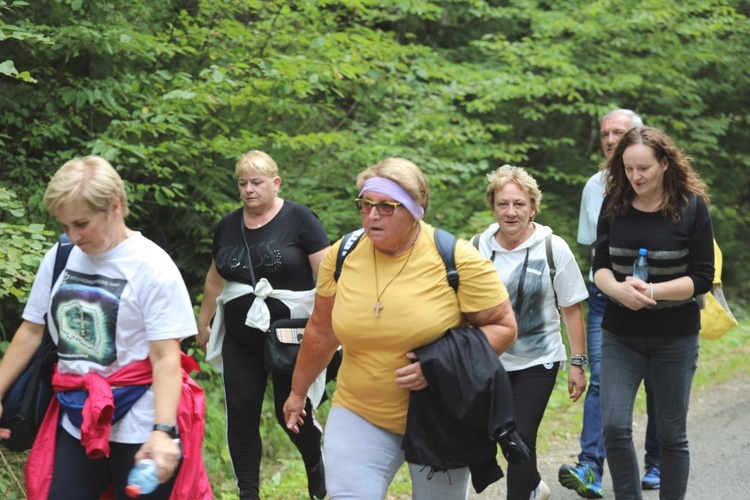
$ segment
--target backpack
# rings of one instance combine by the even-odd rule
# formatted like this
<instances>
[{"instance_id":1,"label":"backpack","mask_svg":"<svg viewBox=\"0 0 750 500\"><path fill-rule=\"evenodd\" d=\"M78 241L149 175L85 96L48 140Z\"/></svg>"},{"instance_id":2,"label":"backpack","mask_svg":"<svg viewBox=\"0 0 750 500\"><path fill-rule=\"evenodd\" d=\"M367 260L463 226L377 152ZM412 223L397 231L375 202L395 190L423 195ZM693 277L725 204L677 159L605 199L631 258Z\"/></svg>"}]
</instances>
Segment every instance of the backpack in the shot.
<instances>
[{"instance_id":1,"label":"backpack","mask_svg":"<svg viewBox=\"0 0 750 500\"><path fill-rule=\"evenodd\" d=\"M56 346L52 340L47 325L47 318L45 313L45 323L44 332L41 344L22 373L9 389L2 401L3 413L0 422L0 427L11 429L11 438L3 439L0 443L11 451L24 451L31 448L53 395L51 384L51 367L57 360L57 351ZM73 245L64 233L60 236L58 249L56 255L52 281L50 286L53 287L65 266Z\"/></svg>"},{"instance_id":2,"label":"backpack","mask_svg":"<svg viewBox=\"0 0 750 500\"><path fill-rule=\"evenodd\" d=\"M459 274L455 265L455 249L457 238L451 233L440 228L435 228L434 237L437 248L446 269L446 278L450 286L457 291L459 283ZM336 266L333 279L337 282L341 274L343 264L345 259L348 255L355 247L364 233L363 227L344 236L338 251L336 261Z\"/></svg>"},{"instance_id":3,"label":"backpack","mask_svg":"<svg viewBox=\"0 0 750 500\"><path fill-rule=\"evenodd\" d=\"M554 261L551 237L551 232L545 239L546 258L549 270L549 274L552 285L553 294L554 294L556 308L559 308L557 292L554 287L554 280L556 273L556 267ZM471 242L478 251L479 248L479 239L482 233L477 233L471 238Z\"/></svg>"}]
</instances>

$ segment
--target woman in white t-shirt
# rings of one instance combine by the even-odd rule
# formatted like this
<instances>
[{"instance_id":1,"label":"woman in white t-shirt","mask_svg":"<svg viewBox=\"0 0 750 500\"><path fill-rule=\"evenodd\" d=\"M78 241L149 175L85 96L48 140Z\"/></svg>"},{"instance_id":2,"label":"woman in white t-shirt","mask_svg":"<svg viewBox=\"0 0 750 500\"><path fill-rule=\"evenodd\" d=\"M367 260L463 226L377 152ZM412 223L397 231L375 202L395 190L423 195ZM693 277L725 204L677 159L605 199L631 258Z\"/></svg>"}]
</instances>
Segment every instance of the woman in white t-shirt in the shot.
<instances>
[{"instance_id":1,"label":"woman in white t-shirt","mask_svg":"<svg viewBox=\"0 0 750 500\"><path fill-rule=\"evenodd\" d=\"M588 296L584 281L574 257L566 242L552 233L551 228L532 222L538 212L542 195L534 178L522 168L504 165L488 175L487 200L497 221L480 234L475 244L484 256L491 259L509 293L518 326L517 342L499 357L510 378L513 390L517 429L524 442L533 452L530 460L523 465L508 463L508 500L548 499L551 493L537 471L536 436L561 364L568 360L561 335L558 302L567 328L572 353L568 387L571 400L576 401L584 394L586 383L585 329L581 304ZM551 263L548 258L546 239L550 239ZM556 270L553 281L550 263Z\"/></svg>"},{"instance_id":2,"label":"woman in white t-shirt","mask_svg":"<svg viewBox=\"0 0 750 500\"><path fill-rule=\"evenodd\" d=\"M165 251L136 231L127 227L123 219L130 213L124 183L114 168L105 160L95 155L71 160L61 167L52 178L43 197L47 210L57 218L73 246L64 268L53 284L53 270L60 243L46 254L39 269L20 325L0 365L0 396L4 395L29 363L43 336L46 321L59 356L52 380L55 395L34 443L25 471L28 498L80 499L98 498L112 487L117 498L125 498L128 473L135 463L147 457L155 460L160 485L148 498L212 498L201 456L204 411L202 391L183 369L197 367L180 349L180 340L198 332L192 306L180 272ZM11 437L7 429L0 429L0 440Z\"/></svg>"}]
</instances>

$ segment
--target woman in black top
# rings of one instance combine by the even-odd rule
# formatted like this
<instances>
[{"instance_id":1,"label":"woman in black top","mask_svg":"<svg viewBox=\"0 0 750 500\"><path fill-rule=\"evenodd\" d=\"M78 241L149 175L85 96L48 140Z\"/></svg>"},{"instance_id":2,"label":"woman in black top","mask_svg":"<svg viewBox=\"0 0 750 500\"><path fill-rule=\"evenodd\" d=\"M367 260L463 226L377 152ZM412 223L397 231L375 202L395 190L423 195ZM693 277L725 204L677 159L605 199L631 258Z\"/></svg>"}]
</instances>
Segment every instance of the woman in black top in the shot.
<instances>
[{"instance_id":1,"label":"woman in black top","mask_svg":"<svg viewBox=\"0 0 750 500\"><path fill-rule=\"evenodd\" d=\"M661 456L661 499L684 499L689 472L689 455L686 425L690 390L698 359L700 319L699 296L710 290L713 277L713 238L706 187L692 167L691 161L666 134L652 127L637 127L626 133L608 163L607 189L597 230L599 240L593 264L595 284L609 297L602 322L601 401L605 446L616 499L641 499L639 466L632 438L632 419L635 397L647 369L653 381ZM633 264L641 247L648 250L649 275L647 281L633 277Z\"/></svg>"},{"instance_id":2,"label":"woman in black top","mask_svg":"<svg viewBox=\"0 0 750 500\"><path fill-rule=\"evenodd\" d=\"M268 374L263 362L265 332L274 320L293 317L309 317L314 299L315 278L321 261L330 244L322 224L309 208L277 197L281 182L276 164L270 156L260 151L251 151L240 159L235 169L243 207L223 217L214 236L211 266L207 274L198 322L198 345L207 352L206 360L223 370L227 415L227 435L229 448L241 498L259 498L259 474L262 446L259 428L262 405ZM326 495L321 446L321 431L313 419L313 405L308 398L306 410L309 422L299 434L286 431L301 453L306 467L310 498L322 498ZM286 430L282 407L291 387L291 374L272 374L277 420ZM208 327L213 317L213 328Z\"/></svg>"}]
</instances>

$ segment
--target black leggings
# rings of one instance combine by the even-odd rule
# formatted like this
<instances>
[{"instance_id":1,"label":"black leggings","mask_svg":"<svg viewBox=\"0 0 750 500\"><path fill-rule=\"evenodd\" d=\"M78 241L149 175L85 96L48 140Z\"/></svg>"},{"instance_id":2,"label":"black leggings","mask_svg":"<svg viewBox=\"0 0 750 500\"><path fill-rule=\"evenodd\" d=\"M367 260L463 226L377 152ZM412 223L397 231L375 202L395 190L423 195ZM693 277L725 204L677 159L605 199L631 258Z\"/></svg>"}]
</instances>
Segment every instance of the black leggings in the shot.
<instances>
[{"instance_id":1,"label":"black leggings","mask_svg":"<svg viewBox=\"0 0 750 500\"><path fill-rule=\"evenodd\" d=\"M91 459L86 457L85 449L79 440L60 427L57 432L55 460L49 500L98 500L105 491L113 484L117 500L130 499L124 492L128 474L134 465L134 457L142 444L110 443L110 454L109 458ZM166 483L160 485L152 494L140 496L144 500L167 500L171 493L177 473Z\"/></svg>"},{"instance_id":2,"label":"black leggings","mask_svg":"<svg viewBox=\"0 0 750 500\"><path fill-rule=\"evenodd\" d=\"M223 370L227 416L227 441L238 486L250 494L250 498L258 498L260 479L260 467L262 448L260 429L261 412L268 375L263 364L263 334L254 334L238 336L232 335L227 331L222 348ZM321 431L313 417L313 409L309 398L305 408L307 415L298 435L286 429L283 411L283 406L290 393L292 374L272 374L276 418L300 452L306 467L311 469L321 461Z\"/></svg>"},{"instance_id":3,"label":"black leggings","mask_svg":"<svg viewBox=\"0 0 750 500\"><path fill-rule=\"evenodd\" d=\"M507 500L528 500L531 492L539 483L541 478L537 468L536 443L538 431L554 386L559 368L559 362L549 365L539 365L516 371L508 372L513 392L514 408L518 432L523 441L532 452L529 460L526 464L520 465L508 464L507 489Z\"/></svg>"}]
</instances>

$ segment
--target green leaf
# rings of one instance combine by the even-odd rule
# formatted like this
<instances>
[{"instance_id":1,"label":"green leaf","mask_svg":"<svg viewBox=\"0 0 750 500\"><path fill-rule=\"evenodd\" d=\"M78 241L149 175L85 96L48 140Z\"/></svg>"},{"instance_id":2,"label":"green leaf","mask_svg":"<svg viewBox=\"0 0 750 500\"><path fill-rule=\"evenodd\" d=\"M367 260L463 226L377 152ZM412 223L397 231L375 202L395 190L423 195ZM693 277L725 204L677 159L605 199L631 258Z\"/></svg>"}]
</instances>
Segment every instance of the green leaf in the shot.
<instances>
[{"instance_id":1,"label":"green leaf","mask_svg":"<svg viewBox=\"0 0 750 500\"><path fill-rule=\"evenodd\" d=\"M14 76L19 75L12 60L4 60L0 65L0 74L3 74L7 76Z\"/></svg>"}]
</instances>

